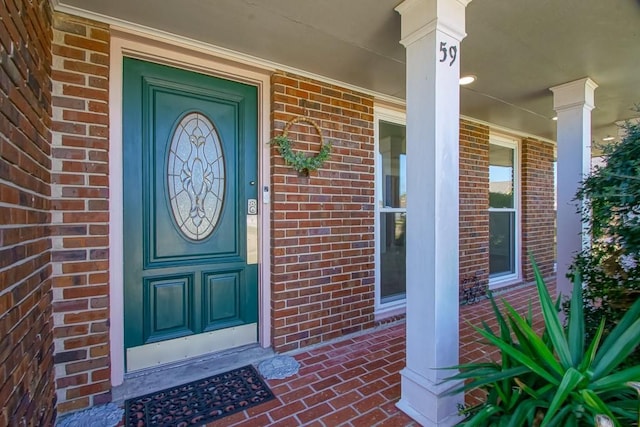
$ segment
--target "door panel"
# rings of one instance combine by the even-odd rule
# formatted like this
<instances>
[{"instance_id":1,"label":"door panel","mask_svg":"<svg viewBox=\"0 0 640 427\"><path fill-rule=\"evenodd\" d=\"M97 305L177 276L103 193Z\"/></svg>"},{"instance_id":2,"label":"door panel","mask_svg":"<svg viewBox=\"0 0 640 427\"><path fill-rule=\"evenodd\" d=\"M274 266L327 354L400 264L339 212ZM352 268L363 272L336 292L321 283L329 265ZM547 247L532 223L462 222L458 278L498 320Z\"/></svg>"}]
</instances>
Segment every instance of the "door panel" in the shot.
<instances>
[{"instance_id":1,"label":"door panel","mask_svg":"<svg viewBox=\"0 0 640 427\"><path fill-rule=\"evenodd\" d=\"M242 261L239 244L239 227L241 223L240 208L244 206L233 195L237 193L238 147L230 142L239 140L234 123L238 121L237 102L231 103L215 102L194 98L196 96L220 97L220 95L209 90L200 90L191 96L184 96L189 87L183 84L179 92L167 93L160 87L147 88L150 93L148 108L153 109L154 118L170 117L181 118L186 112L197 111L207 111L209 117L215 118L214 124L225 143L223 147L227 174L224 207L215 230L215 236L209 236L211 241L204 245L186 238L177 226L172 214L167 215L167 210L171 211L166 195L168 192L166 175L167 171L167 140L171 137L180 121L175 119L171 122L149 123L149 127L152 132L149 163L151 167L150 178L145 184L150 188L147 192L151 197L149 204L155 208L148 211L149 238L145 253L150 264L171 261L179 265L183 259L190 263L197 259L211 259L222 256L233 257L238 261Z\"/></svg>"},{"instance_id":2,"label":"door panel","mask_svg":"<svg viewBox=\"0 0 640 427\"><path fill-rule=\"evenodd\" d=\"M240 308L235 304L228 304L227 301L238 301L239 285L242 279L240 271L232 271L219 274L206 274L204 282L205 286L204 311L206 314L205 320L205 330L214 330L226 326L233 326L240 323Z\"/></svg>"},{"instance_id":3,"label":"door panel","mask_svg":"<svg viewBox=\"0 0 640 427\"><path fill-rule=\"evenodd\" d=\"M223 348L236 345L238 341L210 331L242 326L243 336L251 336L251 326L257 323L257 265L247 262L247 200L257 198L257 89L253 86L132 59L124 58L123 102L124 198L125 346L129 354L134 354L143 346L164 341L162 361L171 360L171 340L207 333L205 337L198 338L198 349ZM209 345L204 341L206 337L218 341ZM184 357L184 351L175 352L177 358Z\"/></svg>"},{"instance_id":4,"label":"door panel","mask_svg":"<svg viewBox=\"0 0 640 427\"><path fill-rule=\"evenodd\" d=\"M177 337L195 333L192 321L192 315L191 311L193 290L193 275L185 275L171 278L164 278L159 280L145 278L143 291L149 308L147 317L145 319L146 342L154 342L163 340L169 337Z\"/></svg>"}]
</instances>

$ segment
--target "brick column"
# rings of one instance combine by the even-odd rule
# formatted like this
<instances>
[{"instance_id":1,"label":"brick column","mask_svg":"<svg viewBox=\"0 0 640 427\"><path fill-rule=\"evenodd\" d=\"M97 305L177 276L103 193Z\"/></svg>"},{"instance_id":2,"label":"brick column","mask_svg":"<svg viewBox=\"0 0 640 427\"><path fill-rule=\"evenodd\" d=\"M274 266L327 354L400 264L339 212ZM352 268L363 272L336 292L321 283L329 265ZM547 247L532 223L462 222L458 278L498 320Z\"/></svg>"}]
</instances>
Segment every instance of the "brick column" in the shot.
<instances>
[{"instance_id":1,"label":"brick column","mask_svg":"<svg viewBox=\"0 0 640 427\"><path fill-rule=\"evenodd\" d=\"M488 283L489 275L489 217L488 213L489 199L489 127L484 125L464 120L460 120L460 166L459 189L460 229L459 233L460 245L460 268L460 280L476 278L482 283Z\"/></svg>"},{"instance_id":2,"label":"brick column","mask_svg":"<svg viewBox=\"0 0 640 427\"><path fill-rule=\"evenodd\" d=\"M109 213L108 162L108 95L109 31L105 26L56 12L54 16L53 51L53 183L52 189L53 209L52 219L55 346L56 380L59 412L63 413L111 401L108 323L109 315L108 280Z\"/></svg>"},{"instance_id":3,"label":"brick column","mask_svg":"<svg viewBox=\"0 0 640 427\"><path fill-rule=\"evenodd\" d=\"M521 163L522 225L522 252L523 280L528 281L534 280L532 268L529 258L529 252L533 255L544 277L552 276L555 258L554 253L555 211L554 170L553 172L554 148L552 144L529 138L522 140Z\"/></svg>"},{"instance_id":4,"label":"brick column","mask_svg":"<svg viewBox=\"0 0 640 427\"><path fill-rule=\"evenodd\" d=\"M49 236L51 183L51 137L50 133L51 119L51 8L48 0L15 0L0 2L0 311L0 426L52 426L55 418L55 403L53 365L53 335L51 305L51 240Z\"/></svg>"}]
</instances>

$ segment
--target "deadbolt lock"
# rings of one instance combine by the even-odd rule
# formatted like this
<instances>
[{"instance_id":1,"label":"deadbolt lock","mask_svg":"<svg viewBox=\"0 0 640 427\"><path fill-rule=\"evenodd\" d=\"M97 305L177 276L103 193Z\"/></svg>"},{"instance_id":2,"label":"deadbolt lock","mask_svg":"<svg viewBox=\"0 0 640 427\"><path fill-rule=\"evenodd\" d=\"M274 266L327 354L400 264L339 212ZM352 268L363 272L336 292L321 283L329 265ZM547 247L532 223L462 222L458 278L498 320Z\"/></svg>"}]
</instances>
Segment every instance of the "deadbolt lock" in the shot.
<instances>
[{"instance_id":1,"label":"deadbolt lock","mask_svg":"<svg viewBox=\"0 0 640 427\"><path fill-rule=\"evenodd\" d=\"M257 199L248 199L248 203L247 214L250 215L257 215L258 211L258 206Z\"/></svg>"}]
</instances>

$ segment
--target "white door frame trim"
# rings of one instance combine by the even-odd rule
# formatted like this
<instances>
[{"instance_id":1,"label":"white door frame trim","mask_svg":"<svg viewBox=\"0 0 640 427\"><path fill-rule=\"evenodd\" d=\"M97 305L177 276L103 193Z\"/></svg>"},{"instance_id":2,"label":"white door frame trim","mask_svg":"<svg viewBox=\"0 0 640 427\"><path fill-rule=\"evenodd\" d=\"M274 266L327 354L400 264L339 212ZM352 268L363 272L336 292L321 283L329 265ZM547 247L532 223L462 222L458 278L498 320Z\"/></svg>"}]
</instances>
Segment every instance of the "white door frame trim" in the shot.
<instances>
[{"instance_id":1,"label":"white door frame trim","mask_svg":"<svg viewBox=\"0 0 640 427\"><path fill-rule=\"evenodd\" d=\"M210 52L152 36L116 27L111 27L109 86L109 115L110 119L109 144L109 212L110 216L109 239L110 351L112 386L119 386L124 380L125 371L124 326L124 277L122 193L123 180L122 123L122 105L123 57L131 57L229 79L253 85L258 88L258 161L259 165L258 190L270 189L270 159L268 142L270 138L270 77L273 70L239 63L228 58L212 56ZM271 341L270 332L271 321L270 312L270 197L262 197L259 193L258 198L262 200L259 211L259 327L258 334L261 347L268 347Z\"/></svg>"}]
</instances>

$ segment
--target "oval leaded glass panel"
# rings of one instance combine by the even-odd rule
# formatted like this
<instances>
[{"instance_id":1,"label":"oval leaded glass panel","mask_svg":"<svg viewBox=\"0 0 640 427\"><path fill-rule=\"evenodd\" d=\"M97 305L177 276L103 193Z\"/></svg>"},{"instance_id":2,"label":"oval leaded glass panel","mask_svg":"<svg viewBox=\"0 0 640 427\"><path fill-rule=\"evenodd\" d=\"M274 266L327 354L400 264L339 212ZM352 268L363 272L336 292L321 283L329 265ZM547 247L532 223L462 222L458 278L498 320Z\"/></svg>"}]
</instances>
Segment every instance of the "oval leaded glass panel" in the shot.
<instances>
[{"instance_id":1,"label":"oval leaded glass panel","mask_svg":"<svg viewBox=\"0 0 640 427\"><path fill-rule=\"evenodd\" d=\"M186 115L178 124L173 134L169 150L167 166L167 177L169 198L173 217L182 233L188 238L196 241L204 239L212 233L218 222L224 201L225 183L225 166L220 139L212 122L202 114L194 112Z\"/></svg>"}]
</instances>

